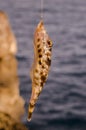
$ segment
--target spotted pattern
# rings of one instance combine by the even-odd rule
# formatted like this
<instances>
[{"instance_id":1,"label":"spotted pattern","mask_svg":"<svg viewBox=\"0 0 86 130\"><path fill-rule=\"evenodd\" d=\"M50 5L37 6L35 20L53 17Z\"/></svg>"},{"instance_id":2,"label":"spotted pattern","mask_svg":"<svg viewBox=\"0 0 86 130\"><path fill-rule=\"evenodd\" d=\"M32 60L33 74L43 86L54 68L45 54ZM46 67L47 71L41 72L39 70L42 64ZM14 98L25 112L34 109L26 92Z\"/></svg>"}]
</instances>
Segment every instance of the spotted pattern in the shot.
<instances>
[{"instance_id":1,"label":"spotted pattern","mask_svg":"<svg viewBox=\"0 0 86 130\"><path fill-rule=\"evenodd\" d=\"M28 116L28 120L30 121L32 116L33 111L35 107L36 102L40 94L47 79L49 70L51 63L51 58L52 46L52 42L49 37L45 29L43 21L40 21L35 31L34 40L34 53L35 53L34 57L34 61L33 66L30 73L31 74L32 86L32 92L29 105L28 114L29 112Z\"/></svg>"}]
</instances>

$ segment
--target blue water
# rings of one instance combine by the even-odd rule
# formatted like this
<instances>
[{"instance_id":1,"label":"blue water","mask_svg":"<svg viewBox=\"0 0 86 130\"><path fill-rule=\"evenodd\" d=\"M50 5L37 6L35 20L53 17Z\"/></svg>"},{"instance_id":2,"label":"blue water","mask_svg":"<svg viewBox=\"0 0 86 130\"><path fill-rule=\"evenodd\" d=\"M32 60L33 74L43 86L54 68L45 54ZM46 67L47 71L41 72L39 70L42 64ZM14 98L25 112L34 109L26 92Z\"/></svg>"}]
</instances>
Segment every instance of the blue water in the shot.
<instances>
[{"instance_id":1,"label":"blue water","mask_svg":"<svg viewBox=\"0 0 86 130\"><path fill-rule=\"evenodd\" d=\"M44 0L44 20L47 31L51 38L53 42L53 52L51 69L49 75L48 79L38 101L36 105L35 111L34 111L32 120L29 124L26 120L27 118L27 108L31 93L31 81L29 75L30 68L33 60L33 38L34 30L38 23L40 19L40 0L0 0L0 9L6 12L9 16L10 22L17 39L18 49L17 57L19 65L18 70L20 81L20 92L26 102L25 106L26 112L24 116L23 121L30 130L86 130L86 0Z\"/></svg>"}]
</instances>

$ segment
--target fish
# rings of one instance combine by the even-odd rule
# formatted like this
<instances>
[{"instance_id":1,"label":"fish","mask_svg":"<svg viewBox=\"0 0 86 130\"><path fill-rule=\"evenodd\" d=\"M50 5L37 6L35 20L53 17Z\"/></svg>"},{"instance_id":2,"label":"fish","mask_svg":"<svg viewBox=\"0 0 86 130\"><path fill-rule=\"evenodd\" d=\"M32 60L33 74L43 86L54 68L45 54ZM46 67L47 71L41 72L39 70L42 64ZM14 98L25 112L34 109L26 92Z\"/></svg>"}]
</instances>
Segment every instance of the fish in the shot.
<instances>
[{"instance_id":1,"label":"fish","mask_svg":"<svg viewBox=\"0 0 86 130\"><path fill-rule=\"evenodd\" d=\"M11 25L9 21L9 19L7 15L4 11L0 10L0 58L3 58L5 56L10 55L8 54L16 55L17 49L17 44L16 39L10 25Z\"/></svg>"},{"instance_id":2,"label":"fish","mask_svg":"<svg viewBox=\"0 0 86 130\"><path fill-rule=\"evenodd\" d=\"M44 25L43 19L42 21L41 19L37 26L35 30L34 37L34 58L32 66L30 71L30 75L32 82L32 91L29 104L28 109L28 116L27 120L30 121L32 117L32 114L35 108L35 105L37 101L40 94L41 93L45 83L48 77L49 69L50 71L51 62L52 52L52 48L53 44L52 41L49 36Z\"/></svg>"}]
</instances>

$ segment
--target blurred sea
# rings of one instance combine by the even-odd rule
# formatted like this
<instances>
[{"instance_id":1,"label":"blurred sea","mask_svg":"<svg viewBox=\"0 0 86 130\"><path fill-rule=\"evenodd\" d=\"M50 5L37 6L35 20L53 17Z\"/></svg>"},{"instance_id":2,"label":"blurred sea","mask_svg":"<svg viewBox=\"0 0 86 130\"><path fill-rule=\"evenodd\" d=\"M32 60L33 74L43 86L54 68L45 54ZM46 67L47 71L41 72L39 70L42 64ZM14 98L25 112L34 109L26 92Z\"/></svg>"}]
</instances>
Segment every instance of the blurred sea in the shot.
<instances>
[{"instance_id":1,"label":"blurred sea","mask_svg":"<svg viewBox=\"0 0 86 130\"><path fill-rule=\"evenodd\" d=\"M35 111L34 111L32 120L29 124L27 121L27 108L31 93L31 82L29 74L30 69L33 59L33 38L34 30L40 20L40 0L0 0L0 10L7 12L14 32L16 36L18 44L18 50L17 57L19 65L18 70L20 81L20 92L26 102L25 106L26 110L25 117L24 115L23 121L30 130L86 130L86 0L44 0L44 20L47 31L51 38L53 42L53 52L51 69L49 75L48 79L38 101L36 105Z\"/></svg>"}]
</instances>

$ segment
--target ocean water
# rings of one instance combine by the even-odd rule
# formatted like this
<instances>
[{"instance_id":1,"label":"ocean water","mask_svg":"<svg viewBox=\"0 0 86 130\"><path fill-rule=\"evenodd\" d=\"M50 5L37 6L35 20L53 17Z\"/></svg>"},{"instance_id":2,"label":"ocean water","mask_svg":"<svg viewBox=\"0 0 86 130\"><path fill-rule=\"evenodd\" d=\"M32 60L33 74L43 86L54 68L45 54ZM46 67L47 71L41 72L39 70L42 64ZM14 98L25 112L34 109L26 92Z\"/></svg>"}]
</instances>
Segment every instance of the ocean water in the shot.
<instances>
[{"instance_id":1,"label":"ocean water","mask_svg":"<svg viewBox=\"0 0 86 130\"><path fill-rule=\"evenodd\" d=\"M30 69L33 59L33 38L34 30L40 20L40 0L0 0L0 10L6 11L9 17L10 22L17 39L18 49L17 57L19 65L18 66L18 71L20 82L20 92L21 96L25 99L26 103L25 104L26 112L22 121L30 130L86 130L86 0L44 0L44 21L47 31L51 38L53 42L53 46L52 63L48 79L40 96L33 114L32 120L29 124L27 121L27 110L30 97L31 93L31 82L29 74Z\"/></svg>"}]
</instances>

